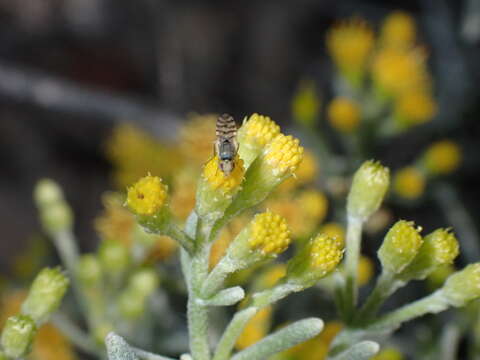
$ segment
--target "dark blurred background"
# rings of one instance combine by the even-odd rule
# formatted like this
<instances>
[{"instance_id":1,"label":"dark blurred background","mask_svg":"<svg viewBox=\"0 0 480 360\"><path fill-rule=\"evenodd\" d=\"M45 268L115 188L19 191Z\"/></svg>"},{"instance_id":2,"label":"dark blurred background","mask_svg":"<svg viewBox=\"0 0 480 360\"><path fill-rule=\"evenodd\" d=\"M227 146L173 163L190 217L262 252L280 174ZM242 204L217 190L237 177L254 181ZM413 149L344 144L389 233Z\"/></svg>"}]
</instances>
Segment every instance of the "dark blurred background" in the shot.
<instances>
[{"instance_id":1,"label":"dark blurred background","mask_svg":"<svg viewBox=\"0 0 480 360\"><path fill-rule=\"evenodd\" d=\"M100 194L111 187L111 167L104 154L103 144L115 123L129 120L161 137L170 137L188 112L230 112L238 119L253 112L267 114L286 127L291 122L290 99L301 78L310 77L320 84L324 97L328 99L332 68L325 52L325 30L339 19L357 14L377 25L391 10L404 9L417 19L421 39L428 47L440 110L435 122L435 137L449 136L462 145L465 156L462 167L451 180L458 189L460 198L475 221L479 220L480 114L480 0L451 1L439 0L407 1L320 1L237 1L83 0L0 0L0 270L6 271L13 255L21 252L30 236L40 230L31 198L33 185L41 177L52 177L62 185L76 215L76 231L84 248L89 248L96 242L92 222L101 207ZM394 139L387 154L380 149L378 157L393 166L430 140L420 134ZM407 212L420 223L431 211L429 203Z\"/></svg>"}]
</instances>

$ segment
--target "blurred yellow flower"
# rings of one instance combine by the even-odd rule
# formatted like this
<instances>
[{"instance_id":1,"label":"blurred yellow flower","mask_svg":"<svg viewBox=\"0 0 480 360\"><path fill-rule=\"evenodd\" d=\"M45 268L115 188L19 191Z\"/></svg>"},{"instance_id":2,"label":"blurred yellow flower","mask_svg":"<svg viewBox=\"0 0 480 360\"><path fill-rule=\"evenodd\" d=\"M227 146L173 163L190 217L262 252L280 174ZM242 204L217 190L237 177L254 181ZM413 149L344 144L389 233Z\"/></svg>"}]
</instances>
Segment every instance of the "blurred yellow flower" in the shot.
<instances>
[{"instance_id":1,"label":"blurred yellow flower","mask_svg":"<svg viewBox=\"0 0 480 360\"><path fill-rule=\"evenodd\" d=\"M323 233L327 235L327 236L337 240L344 248L345 244L345 231L344 227L340 224L335 222L330 222L325 224L324 224L321 229L321 233Z\"/></svg>"},{"instance_id":2,"label":"blurred yellow flower","mask_svg":"<svg viewBox=\"0 0 480 360\"><path fill-rule=\"evenodd\" d=\"M424 49L418 47L410 49L383 48L375 55L372 66L372 79L380 94L388 96L396 96L408 91L428 89L431 85L430 76L427 70L425 62L426 55Z\"/></svg>"},{"instance_id":3,"label":"blurred yellow flower","mask_svg":"<svg viewBox=\"0 0 480 360\"><path fill-rule=\"evenodd\" d=\"M341 22L330 29L327 34L327 49L335 64L343 76L350 81L352 85L356 86L360 85L364 74L367 61L374 45L374 34L372 29L363 19L353 18Z\"/></svg>"},{"instance_id":4,"label":"blurred yellow flower","mask_svg":"<svg viewBox=\"0 0 480 360\"><path fill-rule=\"evenodd\" d=\"M182 162L177 150L170 145L160 143L153 137L144 131L130 124L124 123L114 128L112 134L106 144L106 155L113 164L114 168L113 177L116 185L122 189L134 182L148 172L156 176L169 177L175 169L181 166Z\"/></svg>"},{"instance_id":5,"label":"blurred yellow flower","mask_svg":"<svg viewBox=\"0 0 480 360\"><path fill-rule=\"evenodd\" d=\"M401 47L406 48L414 46L416 35L416 25L413 17L404 11L394 11L387 16L382 24L380 38L381 44L386 47Z\"/></svg>"},{"instance_id":6,"label":"blurred yellow flower","mask_svg":"<svg viewBox=\"0 0 480 360\"><path fill-rule=\"evenodd\" d=\"M426 151L423 157L426 169L433 174L447 174L452 172L458 168L460 164L462 155L461 150L457 143L449 140L442 140L431 145Z\"/></svg>"},{"instance_id":7,"label":"blurred yellow flower","mask_svg":"<svg viewBox=\"0 0 480 360\"><path fill-rule=\"evenodd\" d=\"M176 174L174 174L172 182L172 188L170 202L170 207L173 214L180 220L186 220L186 219L193 209L195 205L196 191L196 186L198 179L198 169L194 169L190 167L185 167Z\"/></svg>"},{"instance_id":8,"label":"blurred yellow flower","mask_svg":"<svg viewBox=\"0 0 480 360\"><path fill-rule=\"evenodd\" d=\"M332 127L338 131L348 133L356 130L359 124L361 118L360 109L358 105L353 101L347 98L343 97L338 97L333 99L328 106L327 113L328 111L328 119Z\"/></svg>"},{"instance_id":9,"label":"blurred yellow flower","mask_svg":"<svg viewBox=\"0 0 480 360\"><path fill-rule=\"evenodd\" d=\"M236 348L240 350L244 349L254 344L260 340L267 335L271 325L272 315L272 306L268 306L261 309L249 320L242 333L238 339L236 343Z\"/></svg>"},{"instance_id":10,"label":"blurred yellow flower","mask_svg":"<svg viewBox=\"0 0 480 360\"><path fill-rule=\"evenodd\" d=\"M414 90L403 93L396 99L394 113L399 126L403 128L428 122L435 116L437 109L437 105L435 100L429 91L418 89L419 90Z\"/></svg>"},{"instance_id":11,"label":"blurred yellow flower","mask_svg":"<svg viewBox=\"0 0 480 360\"><path fill-rule=\"evenodd\" d=\"M293 98L292 103L292 112L294 120L303 125L308 127L312 126L319 115L321 103L319 97L316 90L315 83L311 80L303 80L300 84L298 89Z\"/></svg>"},{"instance_id":12,"label":"blurred yellow flower","mask_svg":"<svg viewBox=\"0 0 480 360\"><path fill-rule=\"evenodd\" d=\"M188 162L197 165L203 164L211 155L213 150L214 142L216 138L216 123L217 115L214 114L200 115L193 114L188 117L187 122L182 127L179 134L178 141L181 153Z\"/></svg>"},{"instance_id":13,"label":"blurred yellow flower","mask_svg":"<svg viewBox=\"0 0 480 360\"><path fill-rule=\"evenodd\" d=\"M402 197L409 199L415 199L419 197L424 193L426 180L424 174L418 169L414 167L410 166L398 170L394 176L393 186L396 193Z\"/></svg>"},{"instance_id":14,"label":"blurred yellow flower","mask_svg":"<svg viewBox=\"0 0 480 360\"><path fill-rule=\"evenodd\" d=\"M145 263L152 264L167 259L174 254L177 248L178 248L178 244L175 240L168 236L164 235L158 235L153 245L149 248L147 253Z\"/></svg>"},{"instance_id":15,"label":"blurred yellow flower","mask_svg":"<svg viewBox=\"0 0 480 360\"><path fill-rule=\"evenodd\" d=\"M366 256L362 255L361 255L358 266L358 281L360 286L366 285L371 279L374 274L374 264L372 260Z\"/></svg>"},{"instance_id":16,"label":"blurred yellow flower","mask_svg":"<svg viewBox=\"0 0 480 360\"><path fill-rule=\"evenodd\" d=\"M255 279L256 289L259 290L270 288L277 284L280 279L286 275L286 265L282 263L278 263L272 265L265 270L262 274Z\"/></svg>"}]
</instances>

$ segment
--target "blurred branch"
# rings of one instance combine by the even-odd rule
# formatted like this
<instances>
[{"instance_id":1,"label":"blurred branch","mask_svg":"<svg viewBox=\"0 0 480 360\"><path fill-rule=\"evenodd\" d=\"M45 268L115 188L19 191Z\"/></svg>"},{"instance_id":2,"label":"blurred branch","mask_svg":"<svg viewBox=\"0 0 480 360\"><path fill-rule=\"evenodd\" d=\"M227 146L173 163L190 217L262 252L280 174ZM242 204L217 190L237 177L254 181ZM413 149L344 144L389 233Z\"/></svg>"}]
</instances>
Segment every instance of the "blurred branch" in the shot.
<instances>
[{"instance_id":1,"label":"blurred branch","mask_svg":"<svg viewBox=\"0 0 480 360\"><path fill-rule=\"evenodd\" d=\"M58 78L45 73L25 68L16 67L0 60L0 97L6 98L19 103L32 104L51 111L66 112L107 119L111 121L133 121L148 129L158 130L160 136L167 137L174 135L179 122L178 117L172 113L143 101L136 99L132 96L111 93L82 86L70 81Z\"/></svg>"}]
</instances>

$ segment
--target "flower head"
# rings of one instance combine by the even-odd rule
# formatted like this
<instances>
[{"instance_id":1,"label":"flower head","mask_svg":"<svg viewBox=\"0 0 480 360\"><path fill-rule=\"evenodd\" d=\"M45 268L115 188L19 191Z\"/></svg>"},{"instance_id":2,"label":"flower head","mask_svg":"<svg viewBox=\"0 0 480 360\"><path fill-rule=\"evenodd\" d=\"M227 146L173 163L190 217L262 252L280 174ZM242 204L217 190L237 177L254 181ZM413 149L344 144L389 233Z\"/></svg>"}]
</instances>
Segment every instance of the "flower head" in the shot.
<instances>
[{"instance_id":1,"label":"flower head","mask_svg":"<svg viewBox=\"0 0 480 360\"><path fill-rule=\"evenodd\" d=\"M416 25L412 16L403 11L394 11L387 16L384 21L381 28L381 34L380 36L382 45L386 47L395 47L406 48L410 47L414 44L416 35Z\"/></svg>"},{"instance_id":2,"label":"flower head","mask_svg":"<svg viewBox=\"0 0 480 360\"><path fill-rule=\"evenodd\" d=\"M243 160L237 155L234 161L235 165L232 172L228 175L227 175L220 169L219 164L219 160L216 154L212 159L208 161L204 167L202 175L206 182L210 185L212 189L221 191L224 194L232 194L236 190L237 190L240 184L243 180L244 174Z\"/></svg>"},{"instance_id":3,"label":"flower head","mask_svg":"<svg viewBox=\"0 0 480 360\"><path fill-rule=\"evenodd\" d=\"M404 271L401 274L402 278L409 280L412 279L423 279L439 267L452 264L454 260L459 254L459 244L454 234L447 229L442 229L440 228L424 237L424 241L417 255Z\"/></svg>"},{"instance_id":4,"label":"flower head","mask_svg":"<svg viewBox=\"0 0 480 360\"><path fill-rule=\"evenodd\" d=\"M344 227L340 224L335 222L331 222L324 224L321 229L321 232L329 237L334 239L338 241L343 247L345 243L345 231Z\"/></svg>"},{"instance_id":5,"label":"flower head","mask_svg":"<svg viewBox=\"0 0 480 360\"><path fill-rule=\"evenodd\" d=\"M456 272L448 278L443 287L442 292L445 297L452 306L459 307L466 305L469 302L480 297L480 263L475 263L467 266L462 270Z\"/></svg>"},{"instance_id":6,"label":"flower head","mask_svg":"<svg viewBox=\"0 0 480 360\"><path fill-rule=\"evenodd\" d=\"M298 90L294 96L292 102L292 113L295 120L301 124L310 127L314 124L315 121L318 117L320 109L320 103L319 96L316 90L314 82L310 80L305 80L300 83Z\"/></svg>"},{"instance_id":7,"label":"flower head","mask_svg":"<svg viewBox=\"0 0 480 360\"><path fill-rule=\"evenodd\" d=\"M251 229L250 236L248 240L251 249L257 249L262 253L275 255L285 251L291 241L290 234L286 220L279 215L267 211L267 212L256 215L251 224Z\"/></svg>"},{"instance_id":8,"label":"flower head","mask_svg":"<svg viewBox=\"0 0 480 360\"><path fill-rule=\"evenodd\" d=\"M165 204L167 196L167 187L159 177L148 175L142 178L136 183L128 189L127 200L127 205L135 214L148 216L153 215L163 208Z\"/></svg>"},{"instance_id":9,"label":"flower head","mask_svg":"<svg viewBox=\"0 0 480 360\"><path fill-rule=\"evenodd\" d=\"M430 91L419 89L403 93L395 100L395 118L400 128L406 128L425 123L431 120L437 111L437 104Z\"/></svg>"},{"instance_id":10,"label":"flower head","mask_svg":"<svg viewBox=\"0 0 480 360\"><path fill-rule=\"evenodd\" d=\"M341 97L337 97L329 104L328 109L328 119L332 127L340 132L349 133L357 129L358 125L360 121L360 109L358 105L353 101L347 98Z\"/></svg>"},{"instance_id":11,"label":"flower head","mask_svg":"<svg viewBox=\"0 0 480 360\"><path fill-rule=\"evenodd\" d=\"M358 18L354 18L339 23L328 31L327 36L327 49L334 62L339 69L343 76L350 80L352 84L357 85L363 74L365 66L374 44L374 33L370 26L364 21Z\"/></svg>"},{"instance_id":12,"label":"flower head","mask_svg":"<svg viewBox=\"0 0 480 360\"><path fill-rule=\"evenodd\" d=\"M264 160L267 166L270 167L274 176L281 177L288 173L293 174L303 159L304 148L299 145L299 140L291 136L287 136L279 133L271 142L267 144L264 150Z\"/></svg>"},{"instance_id":13,"label":"flower head","mask_svg":"<svg viewBox=\"0 0 480 360\"><path fill-rule=\"evenodd\" d=\"M343 257L343 248L337 240L331 238L324 234L320 233L309 241L288 263L287 274L288 280L308 286L312 286L316 281L325 276L335 269Z\"/></svg>"},{"instance_id":14,"label":"flower head","mask_svg":"<svg viewBox=\"0 0 480 360\"><path fill-rule=\"evenodd\" d=\"M248 168L253 161L262 151L263 147L273 139L280 133L280 127L267 116L260 115L255 113L247 119L245 119L241 127L239 128L237 136L239 144L239 155L245 162L245 167Z\"/></svg>"},{"instance_id":15,"label":"flower head","mask_svg":"<svg viewBox=\"0 0 480 360\"><path fill-rule=\"evenodd\" d=\"M415 227L413 222L409 221L401 220L395 223L388 232L378 252L379 258L384 269L396 274L401 273L412 261L418 253L420 248L423 244L423 240L420 234L421 228Z\"/></svg>"},{"instance_id":16,"label":"flower head","mask_svg":"<svg viewBox=\"0 0 480 360\"><path fill-rule=\"evenodd\" d=\"M401 169L395 174L394 179L394 183L393 187L396 193L402 197L409 199L415 199L419 197L423 194L425 187L425 177L421 171L414 167L406 167Z\"/></svg>"},{"instance_id":17,"label":"flower head","mask_svg":"<svg viewBox=\"0 0 480 360\"><path fill-rule=\"evenodd\" d=\"M442 140L431 145L426 151L423 157L425 168L433 174L447 174L452 172L459 167L461 160L461 151L459 146L455 142L448 140Z\"/></svg>"},{"instance_id":18,"label":"flower head","mask_svg":"<svg viewBox=\"0 0 480 360\"><path fill-rule=\"evenodd\" d=\"M389 169L383 166L379 162L369 161L365 161L362 165L356 172L353 178L352 184L347 201L347 210L349 215L365 220L369 218L379 207L388 189L390 180L389 175Z\"/></svg>"}]
</instances>

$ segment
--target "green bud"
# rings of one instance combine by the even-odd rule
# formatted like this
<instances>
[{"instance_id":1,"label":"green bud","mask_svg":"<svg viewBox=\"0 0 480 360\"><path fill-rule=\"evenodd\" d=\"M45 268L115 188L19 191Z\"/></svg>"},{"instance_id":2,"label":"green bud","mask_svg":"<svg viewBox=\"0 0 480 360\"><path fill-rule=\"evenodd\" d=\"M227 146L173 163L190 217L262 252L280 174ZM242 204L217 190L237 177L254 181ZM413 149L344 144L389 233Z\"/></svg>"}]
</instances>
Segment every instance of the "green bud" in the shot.
<instances>
[{"instance_id":1,"label":"green bud","mask_svg":"<svg viewBox=\"0 0 480 360\"><path fill-rule=\"evenodd\" d=\"M360 219L364 221L370 217L380 206L387 191L389 186L389 169L383 166L378 162L370 160L363 163L361 167L355 173L347 201L347 210L349 215Z\"/></svg>"},{"instance_id":2,"label":"green bud","mask_svg":"<svg viewBox=\"0 0 480 360\"><path fill-rule=\"evenodd\" d=\"M64 275L59 267L55 268L45 268L39 273L32 284L28 295L22 306L22 313L30 316L38 324L45 322L52 313L58 308L63 297L68 288L69 282L68 278Z\"/></svg>"},{"instance_id":3,"label":"green bud","mask_svg":"<svg viewBox=\"0 0 480 360\"><path fill-rule=\"evenodd\" d=\"M136 293L128 289L121 293L119 297L118 304L119 311L125 318L133 320L134 319L138 319L141 315L145 313L145 303L146 297L142 294Z\"/></svg>"},{"instance_id":4,"label":"green bud","mask_svg":"<svg viewBox=\"0 0 480 360\"><path fill-rule=\"evenodd\" d=\"M94 329L93 330L93 338L97 344L104 345L106 336L111 332L115 330L114 329L113 326L109 323L107 322L103 322L97 325L96 325Z\"/></svg>"},{"instance_id":5,"label":"green bud","mask_svg":"<svg viewBox=\"0 0 480 360\"><path fill-rule=\"evenodd\" d=\"M40 218L43 226L47 232L54 233L71 228L73 223L73 214L69 206L64 199L63 194L59 186L53 181L48 179L44 179L39 182L36 187L34 193L34 198L40 213Z\"/></svg>"},{"instance_id":6,"label":"green bud","mask_svg":"<svg viewBox=\"0 0 480 360\"><path fill-rule=\"evenodd\" d=\"M127 248L119 242L111 240L106 240L101 243L98 255L101 264L105 272L109 275L116 276L122 274L128 267L130 263L130 255Z\"/></svg>"},{"instance_id":7,"label":"green bud","mask_svg":"<svg viewBox=\"0 0 480 360\"><path fill-rule=\"evenodd\" d=\"M480 263L475 263L467 266L462 270L456 272L447 279L442 289L442 292L445 297L452 306L459 307L466 305L467 303L480 297Z\"/></svg>"},{"instance_id":8,"label":"green bud","mask_svg":"<svg viewBox=\"0 0 480 360\"><path fill-rule=\"evenodd\" d=\"M37 184L34 190L34 199L38 207L42 207L51 205L51 204L64 201L64 196L62 191L60 187L57 183L50 179L41 179Z\"/></svg>"},{"instance_id":9,"label":"green bud","mask_svg":"<svg viewBox=\"0 0 480 360\"><path fill-rule=\"evenodd\" d=\"M142 269L131 276L129 280L129 287L134 292L148 296L153 293L158 286L159 282L159 278L156 272L152 269Z\"/></svg>"},{"instance_id":10,"label":"green bud","mask_svg":"<svg viewBox=\"0 0 480 360\"><path fill-rule=\"evenodd\" d=\"M19 315L8 318L7 320L1 336L1 345L7 357L16 359L27 355L30 351L32 343L36 333L36 326L34 321L31 317L24 315Z\"/></svg>"},{"instance_id":11,"label":"green bud","mask_svg":"<svg viewBox=\"0 0 480 360\"><path fill-rule=\"evenodd\" d=\"M77 266L77 276L79 281L84 285L89 287L96 286L100 285L102 278L102 270L100 262L96 256L92 254L87 254L80 257Z\"/></svg>"},{"instance_id":12,"label":"green bud","mask_svg":"<svg viewBox=\"0 0 480 360\"><path fill-rule=\"evenodd\" d=\"M457 256L459 252L459 247L458 242L454 234L445 229L438 229L433 232L425 236L423 244L420 248L418 254L402 273L401 278L405 280L415 279L420 280L425 278L440 266L450 265Z\"/></svg>"},{"instance_id":13,"label":"green bud","mask_svg":"<svg viewBox=\"0 0 480 360\"><path fill-rule=\"evenodd\" d=\"M423 242L421 235L419 233L421 229L413 227L415 223L402 220L396 222L388 232L378 252L378 256L384 269L398 275L410 264L417 254Z\"/></svg>"}]
</instances>

